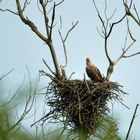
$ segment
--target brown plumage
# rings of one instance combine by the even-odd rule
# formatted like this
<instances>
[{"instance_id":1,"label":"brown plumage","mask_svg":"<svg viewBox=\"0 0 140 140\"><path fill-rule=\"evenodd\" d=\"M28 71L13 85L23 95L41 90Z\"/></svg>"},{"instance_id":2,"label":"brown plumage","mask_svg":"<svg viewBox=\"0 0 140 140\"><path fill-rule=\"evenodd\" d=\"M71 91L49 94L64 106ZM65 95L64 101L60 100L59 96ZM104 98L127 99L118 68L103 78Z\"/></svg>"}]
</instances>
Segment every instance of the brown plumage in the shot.
<instances>
[{"instance_id":1,"label":"brown plumage","mask_svg":"<svg viewBox=\"0 0 140 140\"><path fill-rule=\"evenodd\" d=\"M96 82L103 82L103 78L98 68L93 64L91 59L89 58L87 58L86 61L86 70L88 77L92 80Z\"/></svg>"}]
</instances>

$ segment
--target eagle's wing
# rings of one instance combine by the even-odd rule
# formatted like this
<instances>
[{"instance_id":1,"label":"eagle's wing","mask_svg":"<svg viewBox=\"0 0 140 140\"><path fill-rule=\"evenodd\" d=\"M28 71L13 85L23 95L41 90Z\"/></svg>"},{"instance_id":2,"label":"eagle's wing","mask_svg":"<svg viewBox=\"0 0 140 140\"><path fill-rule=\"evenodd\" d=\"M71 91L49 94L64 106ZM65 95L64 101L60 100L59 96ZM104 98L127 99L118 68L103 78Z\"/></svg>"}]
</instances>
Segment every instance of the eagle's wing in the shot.
<instances>
[{"instance_id":1,"label":"eagle's wing","mask_svg":"<svg viewBox=\"0 0 140 140\"><path fill-rule=\"evenodd\" d=\"M91 78L91 80L94 80L93 72L92 69L91 69L88 67L86 67L86 72L89 78Z\"/></svg>"},{"instance_id":2,"label":"eagle's wing","mask_svg":"<svg viewBox=\"0 0 140 140\"><path fill-rule=\"evenodd\" d=\"M99 79L103 79L103 78L98 68L96 66L95 69L97 75Z\"/></svg>"},{"instance_id":3,"label":"eagle's wing","mask_svg":"<svg viewBox=\"0 0 140 140\"><path fill-rule=\"evenodd\" d=\"M100 81L104 81L103 80L102 76L98 68L94 66L89 66L91 67L86 67L86 71L88 76L90 76L88 77L92 79L90 80L94 80L98 82Z\"/></svg>"}]
</instances>

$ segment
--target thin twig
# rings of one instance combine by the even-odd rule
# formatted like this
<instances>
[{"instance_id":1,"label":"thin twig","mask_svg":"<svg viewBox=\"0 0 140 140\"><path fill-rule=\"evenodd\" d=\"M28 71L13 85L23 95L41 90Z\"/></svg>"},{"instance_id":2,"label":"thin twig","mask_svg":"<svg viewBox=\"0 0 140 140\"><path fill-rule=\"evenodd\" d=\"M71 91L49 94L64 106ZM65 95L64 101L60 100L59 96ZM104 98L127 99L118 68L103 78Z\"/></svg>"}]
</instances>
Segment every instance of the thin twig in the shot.
<instances>
[{"instance_id":1,"label":"thin twig","mask_svg":"<svg viewBox=\"0 0 140 140\"><path fill-rule=\"evenodd\" d=\"M128 55L123 55L123 58L127 58L132 57L138 55L140 55L140 52L138 52Z\"/></svg>"},{"instance_id":2,"label":"thin twig","mask_svg":"<svg viewBox=\"0 0 140 140\"><path fill-rule=\"evenodd\" d=\"M47 67L54 76L55 74L51 69L44 59L42 59L42 60Z\"/></svg>"},{"instance_id":3,"label":"thin twig","mask_svg":"<svg viewBox=\"0 0 140 140\"><path fill-rule=\"evenodd\" d=\"M136 9L135 10L135 6L134 8L136 15L135 17L134 14L130 11L133 1L134 0L131 0L129 8L128 5L127 1L123 1L123 3L125 7L126 15L131 17L137 24L139 27L140 25L140 23L139 16Z\"/></svg>"},{"instance_id":4,"label":"thin twig","mask_svg":"<svg viewBox=\"0 0 140 140\"><path fill-rule=\"evenodd\" d=\"M59 28L58 32L60 36L62 43L64 51L65 59L65 64L63 66L64 69L66 67L68 62L67 57L66 45L65 44L68 37L71 31L77 26L78 22L78 21L74 24L72 24L72 26L67 32L65 37L63 39L61 31ZM60 22L62 28L62 20L60 16Z\"/></svg>"},{"instance_id":5,"label":"thin twig","mask_svg":"<svg viewBox=\"0 0 140 140\"><path fill-rule=\"evenodd\" d=\"M26 100L25 106L23 111L20 117L19 118L17 114L17 118L18 118L17 122L14 123L9 129L9 131L13 130L15 128L20 124L23 119L25 119L25 118L27 115L31 110L33 106L35 99L36 88L33 90L35 91L33 91L32 86L32 84L30 74L28 67L26 67L27 69L28 74L29 78L29 85L30 85L29 89L29 93L27 94L29 94ZM32 94L32 90L33 92L33 96Z\"/></svg>"},{"instance_id":6,"label":"thin twig","mask_svg":"<svg viewBox=\"0 0 140 140\"><path fill-rule=\"evenodd\" d=\"M52 35L53 25L55 17L55 8L56 6L54 1L53 11L52 15L52 19L51 23L50 30L49 38L51 39Z\"/></svg>"},{"instance_id":7,"label":"thin twig","mask_svg":"<svg viewBox=\"0 0 140 140\"><path fill-rule=\"evenodd\" d=\"M68 31L64 39L64 43L66 41L71 31L77 26L78 22L78 21L74 24L72 24L72 26Z\"/></svg>"},{"instance_id":8,"label":"thin twig","mask_svg":"<svg viewBox=\"0 0 140 140\"><path fill-rule=\"evenodd\" d=\"M130 124L127 134L125 140L128 140L131 129L134 122L134 120L136 116L137 110L139 106L139 104L137 104L135 108L135 110L131 121Z\"/></svg>"},{"instance_id":9,"label":"thin twig","mask_svg":"<svg viewBox=\"0 0 140 140\"><path fill-rule=\"evenodd\" d=\"M1 80L13 71L15 69L11 69L10 71L5 74L4 74L0 77L0 81Z\"/></svg>"},{"instance_id":10,"label":"thin twig","mask_svg":"<svg viewBox=\"0 0 140 140\"><path fill-rule=\"evenodd\" d=\"M61 0L60 2L55 5L57 6L61 5L64 1L65 0Z\"/></svg>"},{"instance_id":11,"label":"thin twig","mask_svg":"<svg viewBox=\"0 0 140 140\"><path fill-rule=\"evenodd\" d=\"M25 11L26 7L31 3L27 1L29 0L25 0L22 11Z\"/></svg>"},{"instance_id":12,"label":"thin twig","mask_svg":"<svg viewBox=\"0 0 140 140\"><path fill-rule=\"evenodd\" d=\"M9 12L15 15L20 15L18 13L13 11L9 9L1 9L0 7L0 11L5 12Z\"/></svg>"},{"instance_id":13,"label":"thin twig","mask_svg":"<svg viewBox=\"0 0 140 140\"><path fill-rule=\"evenodd\" d=\"M49 27L49 23L48 25L49 20L47 16L46 7L45 9L46 6L43 0L40 0L40 3L42 7L43 13L45 24L46 31L48 39L49 40L52 38L49 38L50 34Z\"/></svg>"},{"instance_id":14,"label":"thin twig","mask_svg":"<svg viewBox=\"0 0 140 140\"><path fill-rule=\"evenodd\" d=\"M137 10L135 4L134 5L134 9L139 22L140 22L140 18Z\"/></svg>"},{"instance_id":15,"label":"thin twig","mask_svg":"<svg viewBox=\"0 0 140 140\"><path fill-rule=\"evenodd\" d=\"M127 55L125 55L128 51L134 44L136 41L136 40L132 35L129 25L129 21L127 17L126 16L127 24L127 32L125 40L124 49L123 47L121 55L113 62L116 64L123 58L125 58L131 57L139 54L139 52L138 52L134 54L128 55L129 56L127 57ZM126 45L128 36L128 34L131 39L132 41L126 48Z\"/></svg>"}]
</instances>

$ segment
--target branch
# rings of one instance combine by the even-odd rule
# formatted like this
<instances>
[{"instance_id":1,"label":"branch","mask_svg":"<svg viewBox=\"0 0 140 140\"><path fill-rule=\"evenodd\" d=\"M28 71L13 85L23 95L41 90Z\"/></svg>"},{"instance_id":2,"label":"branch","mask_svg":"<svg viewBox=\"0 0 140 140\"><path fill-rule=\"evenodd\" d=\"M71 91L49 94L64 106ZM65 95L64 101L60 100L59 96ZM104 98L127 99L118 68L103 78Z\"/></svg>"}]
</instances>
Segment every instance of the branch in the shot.
<instances>
[{"instance_id":1,"label":"branch","mask_svg":"<svg viewBox=\"0 0 140 140\"><path fill-rule=\"evenodd\" d=\"M126 57L125 56L126 52L133 46L134 42L132 42L124 51L124 48L122 54L117 58L119 59L115 59L117 60L113 63L117 64L122 58L128 58ZM135 55L136 55L136 54L135 53ZM131 56L131 55L130 54L130 56ZM134 55L133 54L133 56L134 56Z\"/></svg>"},{"instance_id":2,"label":"branch","mask_svg":"<svg viewBox=\"0 0 140 140\"><path fill-rule=\"evenodd\" d=\"M55 74L48 65L43 58L42 60L47 67L54 76Z\"/></svg>"},{"instance_id":3,"label":"branch","mask_svg":"<svg viewBox=\"0 0 140 140\"><path fill-rule=\"evenodd\" d=\"M78 22L78 21L74 24L72 24L72 26L67 32L65 37L63 39L62 34L60 28L58 31L63 45L65 57L65 64L61 67L65 68L67 65L67 53L65 44L68 37L71 31L77 26ZM61 22L62 24L62 21Z\"/></svg>"},{"instance_id":4,"label":"branch","mask_svg":"<svg viewBox=\"0 0 140 140\"><path fill-rule=\"evenodd\" d=\"M140 18L139 16L136 8L134 4L134 10L136 14L136 17L134 17L134 16L130 11L130 10L132 6L132 0L131 1L129 6L128 7L128 2L127 0L123 0L123 3L125 7L125 11L126 11L124 15L117 21L110 24L109 24L111 19L114 15L116 10L113 12L112 16L108 18L107 15L107 4L106 0L105 1L105 10L104 8L105 19L103 19L96 5L95 0L93 0L93 3L96 10L99 18L101 22L102 26L102 33L103 34L99 33L102 38L104 38L104 44L105 50L105 54L109 62L109 65L107 71L106 79L109 80L113 72L114 66L123 58L127 58L135 56L140 54L140 52L133 53L129 55L126 55L126 54L128 51L134 44L136 40L132 35L129 27L129 18L128 20L127 15L132 17L139 25L140 27ZM119 24L123 21L126 16L127 24L127 32L128 32L126 36L124 48L123 47L122 52L119 57L115 60L112 59L109 54L108 49L108 38L110 37L114 27ZM132 41L126 48L127 41L127 38L128 34L129 36ZM99 32L98 28L97 31ZM111 26L108 26L109 25Z\"/></svg>"},{"instance_id":5,"label":"branch","mask_svg":"<svg viewBox=\"0 0 140 140\"><path fill-rule=\"evenodd\" d=\"M10 71L5 74L4 74L0 77L0 81L9 74L15 69L11 69Z\"/></svg>"},{"instance_id":6,"label":"branch","mask_svg":"<svg viewBox=\"0 0 140 140\"><path fill-rule=\"evenodd\" d=\"M131 121L130 124L127 134L125 140L128 140L131 129L134 122L134 120L136 116L137 110L139 106L139 104L137 104L135 108L135 110Z\"/></svg>"},{"instance_id":7,"label":"branch","mask_svg":"<svg viewBox=\"0 0 140 140\"><path fill-rule=\"evenodd\" d=\"M50 39L49 35L50 36L49 26L48 23L49 21L47 15L46 8L45 8L47 4L47 3L46 1L46 5L43 0L40 0L40 3L42 7L43 11L44 18L46 31L48 38L49 39Z\"/></svg>"},{"instance_id":8,"label":"branch","mask_svg":"<svg viewBox=\"0 0 140 140\"><path fill-rule=\"evenodd\" d=\"M15 15L20 15L18 13L13 11L9 9L1 9L0 7L0 11L5 12L9 12Z\"/></svg>"},{"instance_id":9,"label":"branch","mask_svg":"<svg viewBox=\"0 0 140 140\"><path fill-rule=\"evenodd\" d=\"M134 4L134 9L138 20L140 24L140 18L136 8Z\"/></svg>"},{"instance_id":10,"label":"branch","mask_svg":"<svg viewBox=\"0 0 140 140\"><path fill-rule=\"evenodd\" d=\"M25 9L27 6L28 5L31 3L27 1L29 0L25 0L22 11L25 11Z\"/></svg>"},{"instance_id":11,"label":"branch","mask_svg":"<svg viewBox=\"0 0 140 140\"><path fill-rule=\"evenodd\" d=\"M55 15L55 8L56 6L54 1L53 11L52 16L51 26L50 29L50 33L49 37L51 40L52 35L53 23L54 23Z\"/></svg>"},{"instance_id":12,"label":"branch","mask_svg":"<svg viewBox=\"0 0 140 140\"><path fill-rule=\"evenodd\" d=\"M52 40L50 37L50 32L49 28L50 28L48 24L48 19L46 9L45 9L48 2L51 2L49 1L45 1L45 2L42 0L40 0L40 4L42 5L44 18L46 27L47 37L46 37L41 33L40 33L34 23L28 19L28 18L24 16L23 11L20 4L19 0L16 0L16 2L18 13L22 21L31 28L33 32L35 32L37 36L47 44L50 50L52 57L56 72L56 77L59 79L61 76L60 69L58 64L56 55Z\"/></svg>"},{"instance_id":13,"label":"branch","mask_svg":"<svg viewBox=\"0 0 140 140\"><path fill-rule=\"evenodd\" d=\"M9 12L15 15L18 15L19 16L18 12L13 11L9 9L1 9L0 7L0 11L5 12ZM31 3L27 1L29 0L25 0L24 4L23 5L22 12L25 11L25 10L27 6L28 5ZM0 1L1 3L2 1L3 0Z\"/></svg>"},{"instance_id":14,"label":"branch","mask_svg":"<svg viewBox=\"0 0 140 140\"><path fill-rule=\"evenodd\" d=\"M104 40L104 45L105 49L104 47L106 57L107 57L109 64L107 71L106 79L109 80L111 76L112 72L113 74L114 64L115 66L114 59L113 61L109 54L108 49L108 39L110 36L114 27L123 21L126 16L126 14L125 14L117 21L110 24L109 23L110 21L113 17L115 13L116 9L114 11L112 15L110 15L112 16L108 18L107 15L107 4L106 0L105 1L105 7L104 12L105 16L105 20L103 19L96 5L95 0L93 0L93 3L96 10L99 18L101 22L102 26L102 33L103 34L99 33L102 38L103 36ZM108 26L109 25L111 26Z\"/></svg>"},{"instance_id":15,"label":"branch","mask_svg":"<svg viewBox=\"0 0 140 140\"><path fill-rule=\"evenodd\" d=\"M41 33L40 33L34 23L28 19L28 18L24 16L23 11L21 8L21 6L19 0L16 0L16 2L18 13L22 21L31 28L32 31L35 32L38 37L45 42L48 43L48 39Z\"/></svg>"},{"instance_id":16,"label":"branch","mask_svg":"<svg viewBox=\"0 0 140 140\"><path fill-rule=\"evenodd\" d=\"M61 0L60 2L55 5L57 6L61 5L64 1L65 0Z\"/></svg>"},{"instance_id":17,"label":"branch","mask_svg":"<svg viewBox=\"0 0 140 140\"><path fill-rule=\"evenodd\" d=\"M103 32L103 36L105 40L105 53L107 58L110 63L112 62L112 61L109 55L107 47L107 40L109 36L107 34L107 29L105 25L105 22L101 16L99 11L96 5L95 0L93 0L93 3L96 10L99 18L102 24L103 30L102 34ZM106 8L105 6L105 10L106 12ZM107 21L108 23L108 20ZM102 35L101 34L101 36L102 36Z\"/></svg>"},{"instance_id":18,"label":"branch","mask_svg":"<svg viewBox=\"0 0 140 140\"><path fill-rule=\"evenodd\" d=\"M140 19L136 8L134 4L134 10L136 14L136 16L134 16L134 14L130 11L133 0L131 0L129 8L128 6L128 2L127 1L123 1L123 3L125 7L126 15L131 17L137 24L139 27L140 25Z\"/></svg>"},{"instance_id":19,"label":"branch","mask_svg":"<svg viewBox=\"0 0 140 140\"><path fill-rule=\"evenodd\" d=\"M127 58L135 56L140 54L140 52L138 52L128 55L123 55L123 58Z\"/></svg>"},{"instance_id":20,"label":"branch","mask_svg":"<svg viewBox=\"0 0 140 140\"><path fill-rule=\"evenodd\" d=\"M65 37L64 41L66 41L68 37L70 32L77 26L78 22L78 21L74 24L72 24L72 26L67 33Z\"/></svg>"},{"instance_id":21,"label":"branch","mask_svg":"<svg viewBox=\"0 0 140 140\"><path fill-rule=\"evenodd\" d=\"M125 14L121 19L113 23L112 24L110 27L110 29L108 33L107 37L109 37L111 33L114 26L115 25L116 25L123 21L123 20L126 16Z\"/></svg>"},{"instance_id":22,"label":"branch","mask_svg":"<svg viewBox=\"0 0 140 140\"><path fill-rule=\"evenodd\" d=\"M125 55L128 51L133 45L136 41L136 40L132 35L131 30L130 32L129 21L127 17L126 16L127 22L127 33L125 41L124 48L122 50L122 54L118 57L114 63L117 64L122 58L126 58L134 56L138 54L140 53L138 52L134 54L129 55L128 57ZM127 48L126 46L128 35L129 35L132 41L132 43L130 43L130 46L129 44Z\"/></svg>"},{"instance_id":23,"label":"branch","mask_svg":"<svg viewBox=\"0 0 140 140\"><path fill-rule=\"evenodd\" d=\"M63 40L62 34L60 30L58 30L60 36L63 46L65 59L65 64L62 66L60 67L65 68L67 65L67 54L64 38Z\"/></svg>"},{"instance_id":24,"label":"branch","mask_svg":"<svg viewBox=\"0 0 140 140\"><path fill-rule=\"evenodd\" d=\"M29 94L26 101L24 109L21 115L20 116L19 118L17 114L17 116L18 120L11 126L9 128L9 132L19 126L19 125L31 110L33 106L35 100L36 86L35 87L34 91L32 88L32 84L30 74L28 68L26 67L28 72L29 80L29 93L27 94ZM24 84L22 82L22 84L18 89L13 97L15 97L15 96L19 91L20 90L22 85ZM33 96L32 94L33 92Z\"/></svg>"}]
</instances>

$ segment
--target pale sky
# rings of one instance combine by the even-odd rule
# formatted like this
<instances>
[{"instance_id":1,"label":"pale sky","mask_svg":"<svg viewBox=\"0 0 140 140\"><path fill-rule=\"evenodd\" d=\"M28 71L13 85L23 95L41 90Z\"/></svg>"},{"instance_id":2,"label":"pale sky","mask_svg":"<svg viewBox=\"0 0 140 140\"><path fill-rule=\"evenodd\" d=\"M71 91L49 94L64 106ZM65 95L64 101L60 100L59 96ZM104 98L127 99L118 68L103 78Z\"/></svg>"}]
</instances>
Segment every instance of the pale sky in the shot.
<instances>
[{"instance_id":1,"label":"pale sky","mask_svg":"<svg viewBox=\"0 0 140 140\"><path fill-rule=\"evenodd\" d=\"M79 21L79 23L75 29L71 33L66 43L68 56L68 61L67 72L69 75L73 72L76 72L73 78L82 79L85 72L85 60L87 57L91 57L100 70L102 74L106 75L106 71L108 66L108 62L105 56L103 40L98 33L96 28L99 27L99 30L101 30L101 25L94 7L91 0L87 0L83 1L79 0L66 0L61 6L56 9L56 24L54 37L55 47L60 64L64 63L63 61L64 57L63 50L60 41L60 37L56 34L59 27L59 17L62 17L63 24L63 28L62 32L65 36L66 31L71 27L71 23L74 22ZM45 44L25 25L20 21L19 17L7 12L4 13L0 12L0 69L0 75L7 72L14 67L14 70L5 80L7 86L8 83L9 89L18 87L21 84L25 74L27 74L26 65L27 65L31 74L32 79L35 79L38 75L38 71L41 69L45 70L46 68L42 61L43 57L49 65L53 68L52 61L49 50ZM140 105L140 85L139 87L140 79L140 75L138 74L140 70L140 56L138 56L128 59L122 59L116 66L113 74L111 80L119 83L123 86L125 91L129 93L129 95L124 97L124 103L131 109L129 110L118 103L114 103L113 112L119 119L120 126L119 131L120 133L125 135L128 129L130 121L132 117L136 104L139 103ZM109 40L109 46L108 46L111 57L116 58L121 52L121 48L123 47L126 30L125 24L123 23L115 27ZM41 14L38 10L36 6L36 0L32 0L31 5L28 6L25 13L27 14L28 18L32 20L39 28L44 34L45 32L43 19ZM108 0L108 9L107 13L110 17L116 7L115 17L112 19L114 20L118 19L122 15L124 11L121 0L116 0L114 1ZM134 36L137 40L130 52L140 51L140 42L139 38L140 34L140 28L133 22L131 22L131 29ZM132 134L131 138L138 140L140 137L139 131L140 121L140 110L139 108L132 130ZM8 0L0 5L0 6L14 10L15 3L14 0ZM104 0L100 0L97 5L103 14L103 6ZM135 0L135 3L138 9L139 14L140 12L140 4L139 0ZM42 79L42 84L45 85L47 81Z\"/></svg>"}]
</instances>

